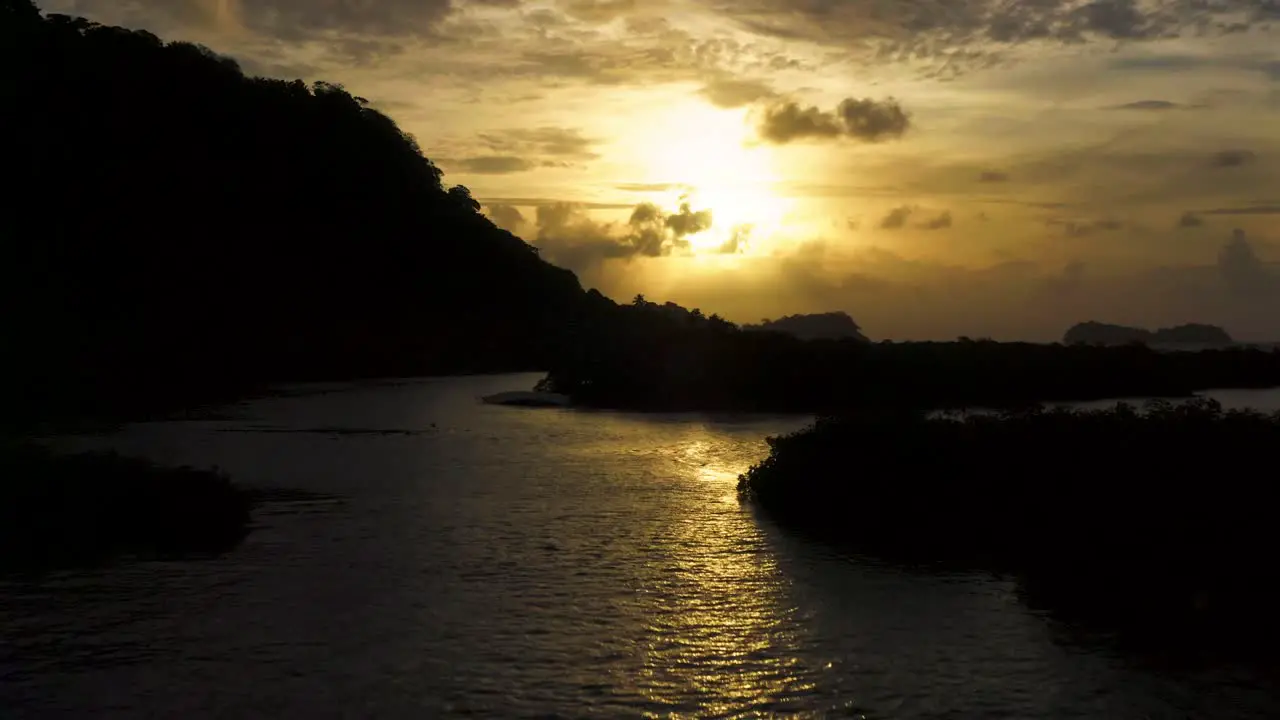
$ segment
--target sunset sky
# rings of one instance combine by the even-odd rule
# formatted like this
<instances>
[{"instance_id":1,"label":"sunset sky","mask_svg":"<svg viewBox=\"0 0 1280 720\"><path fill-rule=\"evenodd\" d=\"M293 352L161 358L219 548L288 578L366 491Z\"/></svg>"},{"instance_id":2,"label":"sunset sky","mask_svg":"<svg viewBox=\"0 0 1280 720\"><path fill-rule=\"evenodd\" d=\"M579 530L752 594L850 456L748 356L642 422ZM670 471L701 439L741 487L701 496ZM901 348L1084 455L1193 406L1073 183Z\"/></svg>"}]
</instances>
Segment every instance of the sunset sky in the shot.
<instances>
[{"instance_id":1,"label":"sunset sky","mask_svg":"<svg viewBox=\"0 0 1280 720\"><path fill-rule=\"evenodd\" d=\"M194 40L235 58L251 74L339 82L397 120L455 183L467 185L494 221L541 247L545 258L575 270L586 284L622 301L639 292L747 322L801 311L846 310L872 339L956 338L1057 339L1072 322L1090 319L1152 327L1193 321L1221 324L1240 339L1280 339L1280 7L1275 0L433 0L42 0L41 8L149 30L167 39Z\"/></svg>"}]
</instances>

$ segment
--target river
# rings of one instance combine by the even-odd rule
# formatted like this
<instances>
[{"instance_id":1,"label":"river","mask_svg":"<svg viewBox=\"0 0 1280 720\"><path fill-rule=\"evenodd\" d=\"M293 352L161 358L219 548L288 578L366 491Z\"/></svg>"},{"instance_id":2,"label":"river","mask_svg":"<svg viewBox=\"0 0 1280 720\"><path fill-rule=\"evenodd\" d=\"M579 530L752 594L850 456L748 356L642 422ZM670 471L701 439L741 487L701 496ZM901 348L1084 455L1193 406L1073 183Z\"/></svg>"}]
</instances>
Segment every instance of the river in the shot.
<instances>
[{"instance_id":1,"label":"river","mask_svg":"<svg viewBox=\"0 0 1280 720\"><path fill-rule=\"evenodd\" d=\"M985 575L910 571L831 551L776 529L735 496L736 476L765 453L764 436L799 428L804 419L645 415L486 406L478 396L532 386L536 376L494 376L306 387L182 420L131 425L114 434L66 441L78 446L109 447L166 462L221 467L243 485L284 490L257 511L254 530L238 549L217 559L182 562L121 562L112 567L0 581L0 715L7 717L716 717L777 715L885 718L1276 718L1280 702L1273 670L1223 663L1170 663L1085 636L1023 603L1013 582ZM1218 393L1227 404L1280 407L1280 393Z\"/></svg>"}]
</instances>

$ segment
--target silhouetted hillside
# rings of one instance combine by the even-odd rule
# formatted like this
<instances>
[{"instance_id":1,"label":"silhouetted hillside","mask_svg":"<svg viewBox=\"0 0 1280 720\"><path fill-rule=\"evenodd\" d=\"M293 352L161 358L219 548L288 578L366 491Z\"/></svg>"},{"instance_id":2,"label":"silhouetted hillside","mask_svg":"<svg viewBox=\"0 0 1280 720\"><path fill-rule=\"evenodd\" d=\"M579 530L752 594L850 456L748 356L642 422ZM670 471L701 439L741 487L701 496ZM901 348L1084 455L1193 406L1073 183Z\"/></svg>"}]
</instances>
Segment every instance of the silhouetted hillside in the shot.
<instances>
[{"instance_id":1,"label":"silhouetted hillside","mask_svg":"<svg viewBox=\"0 0 1280 720\"><path fill-rule=\"evenodd\" d=\"M758 325L743 325L742 329L748 331L782 332L803 340L820 339L836 340L843 339L851 339L867 341L860 328L849 315L843 312L829 312L816 314L800 314L782 317L776 320L765 319Z\"/></svg>"},{"instance_id":2,"label":"silhouetted hillside","mask_svg":"<svg viewBox=\"0 0 1280 720\"><path fill-rule=\"evenodd\" d=\"M1134 343L1161 345L1193 345L1224 346L1233 344L1233 340L1225 330L1215 326L1200 324L1185 324L1152 332L1145 329L1108 324L1091 321L1078 324L1069 329L1064 336L1063 343L1070 344L1116 345Z\"/></svg>"},{"instance_id":3,"label":"silhouetted hillside","mask_svg":"<svg viewBox=\"0 0 1280 720\"><path fill-rule=\"evenodd\" d=\"M486 220L465 187L445 187L441 173L395 123L337 85L245 77L234 62L203 47L60 15L42 17L27 0L1 0L0 5L0 151L6 183L0 206L0 284L3 288L7 407L47 408L53 399L76 408L192 388L239 388L250 381L547 368L551 351L572 333L585 297L573 273L542 262L534 248Z\"/></svg>"}]
</instances>

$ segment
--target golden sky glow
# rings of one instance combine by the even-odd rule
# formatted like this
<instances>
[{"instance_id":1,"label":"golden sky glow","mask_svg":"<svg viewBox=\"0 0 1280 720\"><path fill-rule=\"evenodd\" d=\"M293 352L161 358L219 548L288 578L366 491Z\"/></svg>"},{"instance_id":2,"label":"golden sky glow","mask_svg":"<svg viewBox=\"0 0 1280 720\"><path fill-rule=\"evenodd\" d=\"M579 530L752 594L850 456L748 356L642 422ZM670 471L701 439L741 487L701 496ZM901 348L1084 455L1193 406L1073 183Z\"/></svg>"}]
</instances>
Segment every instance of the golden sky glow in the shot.
<instances>
[{"instance_id":1,"label":"golden sky glow","mask_svg":"<svg viewBox=\"0 0 1280 720\"><path fill-rule=\"evenodd\" d=\"M399 121L454 183L467 184L490 216L616 299L641 292L745 321L797 312L845 309L875 338L982 336L1047 339L1085 318L1152 326L1190 321L1218 323L1244 338L1280 338L1280 127L1279 13L1266 0L1220 0L1213 11L1184 0L1050 0L1040 3L837 0L394 0L135 0L43 0L43 8L148 29L169 38L195 40L236 58L251 74L339 81Z\"/></svg>"}]
</instances>

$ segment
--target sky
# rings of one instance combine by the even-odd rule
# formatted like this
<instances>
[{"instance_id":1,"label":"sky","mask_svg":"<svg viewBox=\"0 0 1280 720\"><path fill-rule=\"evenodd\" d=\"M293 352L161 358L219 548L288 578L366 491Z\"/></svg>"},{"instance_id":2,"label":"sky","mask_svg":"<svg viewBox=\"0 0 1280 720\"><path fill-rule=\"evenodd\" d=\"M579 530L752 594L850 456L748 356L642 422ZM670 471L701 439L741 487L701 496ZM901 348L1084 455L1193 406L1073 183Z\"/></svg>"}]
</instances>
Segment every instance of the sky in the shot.
<instances>
[{"instance_id":1,"label":"sky","mask_svg":"<svg viewBox=\"0 0 1280 720\"><path fill-rule=\"evenodd\" d=\"M466 185L495 222L538 246L544 256L620 302L640 293L746 323L801 312L844 310L874 339L1058 339L1069 326L1085 319L1157 328L1191 321L1221 325L1240 340L1280 340L1280 4L1275 0L41 0L41 8L202 43L236 59L250 74L338 82L396 120L455 184Z\"/></svg>"}]
</instances>

